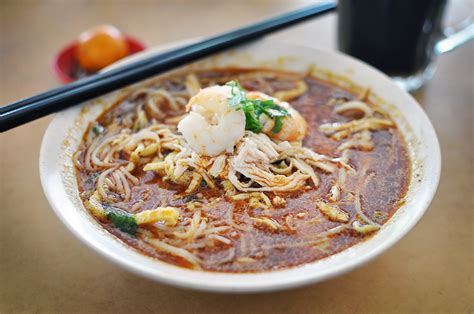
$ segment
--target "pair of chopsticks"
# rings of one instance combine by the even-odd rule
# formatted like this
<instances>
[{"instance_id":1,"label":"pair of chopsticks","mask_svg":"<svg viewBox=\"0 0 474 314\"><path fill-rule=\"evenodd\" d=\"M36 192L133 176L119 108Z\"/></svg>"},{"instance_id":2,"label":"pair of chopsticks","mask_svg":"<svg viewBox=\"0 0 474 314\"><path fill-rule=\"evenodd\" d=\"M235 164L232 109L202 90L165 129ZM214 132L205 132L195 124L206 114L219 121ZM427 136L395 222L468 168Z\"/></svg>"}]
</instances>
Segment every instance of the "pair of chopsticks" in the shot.
<instances>
[{"instance_id":1,"label":"pair of chopsticks","mask_svg":"<svg viewBox=\"0 0 474 314\"><path fill-rule=\"evenodd\" d=\"M118 68L104 73L96 74L92 76L48 91L41 94L14 102L0 108L0 133L15 127L72 106L150 77L235 46L254 40L267 34L334 10L337 5L333 2L321 2L316 4L275 17L219 35L206 39L202 41L156 55Z\"/></svg>"}]
</instances>

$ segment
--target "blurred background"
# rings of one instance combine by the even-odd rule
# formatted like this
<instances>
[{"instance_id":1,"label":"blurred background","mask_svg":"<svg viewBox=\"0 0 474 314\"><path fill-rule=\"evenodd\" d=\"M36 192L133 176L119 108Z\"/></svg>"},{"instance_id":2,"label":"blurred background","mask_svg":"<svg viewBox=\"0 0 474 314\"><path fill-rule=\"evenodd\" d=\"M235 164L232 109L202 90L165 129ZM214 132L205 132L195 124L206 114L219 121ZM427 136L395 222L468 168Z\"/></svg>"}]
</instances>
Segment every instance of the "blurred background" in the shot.
<instances>
[{"instance_id":1,"label":"blurred background","mask_svg":"<svg viewBox=\"0 0 474 314\"><path fill-rule=\"evenodd\" d=\"M51 118L47 117L0 135L0 197L3 217L0 222L0 313L106 312L217 313L227 312L276 313L350 312L453 312L474 312L474 280L473 223L474 201L472 196L474 143L473 115L474 95L474 43L470 43L436 59L436 72L431 80L414 94L434 125L441 143L443 159L442 179L431 208L416 228L392 249L374 261L350 273L323 283L290 291L258 295L230 296L187 291L158 284L131 274L97 256L73 237L61 224L50 209L41 189L37 165L42 136ZM132 0L75 1L59 0L0 0L0 105L55 87L60 84L52 69L53 57L85 30L100 24L111 24L150 47L190 38L207 36L222 32L315 2L296 0L253 0L229 1L207 0L194 1ZM332 13L269 36L277 40L331 50L338 50L338 14ZM452 25L472 14L473 1L448 1L444 24Z\"/></svg>"}]
</instances>

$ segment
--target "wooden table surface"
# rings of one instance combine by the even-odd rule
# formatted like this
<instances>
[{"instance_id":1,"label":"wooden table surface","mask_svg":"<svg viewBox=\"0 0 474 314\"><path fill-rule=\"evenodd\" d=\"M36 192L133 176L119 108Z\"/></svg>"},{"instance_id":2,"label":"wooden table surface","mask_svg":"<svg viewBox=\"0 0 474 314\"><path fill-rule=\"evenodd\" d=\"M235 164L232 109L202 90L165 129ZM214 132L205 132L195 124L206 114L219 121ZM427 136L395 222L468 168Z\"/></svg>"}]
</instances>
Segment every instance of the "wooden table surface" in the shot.
<instances>
[{"instance_id":1,"label":"wooden table surface","mask_svg":"<svg viewBox=\"0 0 474 314\"><path fill-rule=\"evenodd\" d=\"M38 173L38 160L42 136L51 118L47 117L0 135L1 218L0 223L0 313L68 313L129 312L186 313L303 313L330 312L346 313L387 312L448 312L465 313L474 311L473 263L473 105L474 47L472 43L438 59L437 73L427 87L415 95L435 126L442 147L443 167L438 192L428 212L414 230L387 252L370 263L347 274L325 282L289 291L250 295L223 295L184 290L163 285L134 275L110 263L81 244L59 221L50 208L43 194ZM58 85L50 70L52 55L63 45L83 30L104 22L111 23L153 45L196 36L210 35L301 5L308 1L150 1L11 1L1 0L0 5L0 104L6 103ZM331 15L274 35L278 39L334 50L336 15Z\"/></svg>"}]
</instances>

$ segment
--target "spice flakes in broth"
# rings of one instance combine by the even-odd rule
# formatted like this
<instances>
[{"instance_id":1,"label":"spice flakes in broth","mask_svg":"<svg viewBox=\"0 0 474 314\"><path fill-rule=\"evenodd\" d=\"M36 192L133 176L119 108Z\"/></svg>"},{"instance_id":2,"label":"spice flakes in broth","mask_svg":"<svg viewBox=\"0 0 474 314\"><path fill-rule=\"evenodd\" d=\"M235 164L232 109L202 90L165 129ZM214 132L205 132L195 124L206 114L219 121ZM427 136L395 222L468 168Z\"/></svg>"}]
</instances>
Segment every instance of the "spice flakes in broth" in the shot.
<instances>
[{"instance_id":1,"label":"spice flakes in broth","mask_svg":"<svg viewBox=\"0 0 474 314\"><path fill-rule=\"evenodd\" d=\"M285 268L315 261L339 252L369 238L394 214L405 195L409 181L409 160L402 136L386 113L351 92L309 76L292 73L252 69L228 68L176 74L159 78L149 85L136 89L104 113L89 127L74 157L81 198L86 206L104 228L128 245L145 254L163 261L184 267L222 272L256 272ZM236 145L233 152L224 152L221 156L198 156L185 148L187 144L175 127L186 115L186 105L191 97L207 86L223 85L232 80L238 81L246 92L258 91L286 102L306 120L308 127L305 138L298 143L282 144L273 131L259 137L247 129L244 139ZM287 191L252 191L263 186L237 172L237 178L249 191L240 191L229 178L238 148L242 150L243 142L251 139L269 141L281 150L278 160L269 165L276 176L305 175L303 184ZM219 175L212 175L211 167L219 162L223 163ZM300 162L313 169L317 182L310 179L309 171ZM320 154L312 159L303 155L309 150ZM295 115L282 118L284 126ZM297 152L291 155L292 146Z\"/></svg>"}]
</instances>

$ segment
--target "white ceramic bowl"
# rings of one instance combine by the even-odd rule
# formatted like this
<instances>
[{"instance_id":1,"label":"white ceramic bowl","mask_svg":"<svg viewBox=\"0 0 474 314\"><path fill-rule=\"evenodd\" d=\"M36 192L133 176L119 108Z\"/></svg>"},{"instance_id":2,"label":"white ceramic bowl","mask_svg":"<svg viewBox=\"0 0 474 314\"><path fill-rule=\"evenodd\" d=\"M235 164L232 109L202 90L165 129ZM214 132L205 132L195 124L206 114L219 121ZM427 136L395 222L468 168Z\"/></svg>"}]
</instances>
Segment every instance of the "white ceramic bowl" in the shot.
<instances>
[{"instance_id":1,"label":"white ceramic bowl","mask_svg":"<svg viewBox=\"0 0 474 314\"><path fill-rule=\"evenodd\" d=\"M231 65L245 67L263 67L304 72L312 64L316 75L332 80L337 77L339 83L348 84L347 80L339 80L337 75L341 75L363 87L370 87L374 94L380 96L379 103L389 111L406 139L412 164L412 176L405 203L376 235L368 240L332 256L315 262L288 269L268 272L239 274L206 272L189 270L149 258L128 247L104 230L91 216L83 206L79 197L70 156L75 150L89 122L94 120L107 105L126 91L119 91L61 112L56 115L46 132L42 144L40 158L40 175L45 194L56 214L71 231L86 244L107 258L129 270L151 279L178 286L202 290L225 292L249 292L278 290L317 282L346 272L369 261L399 241L418 221L426 211L435 193L439 179L441 163L439 144L434 130L428 118L414 99L395 85L388 77L367 65L350 57L334 52L329 52L267 40L262 40L191 65L190 68L200 68Z\"/></svg>"}]
</instances>

